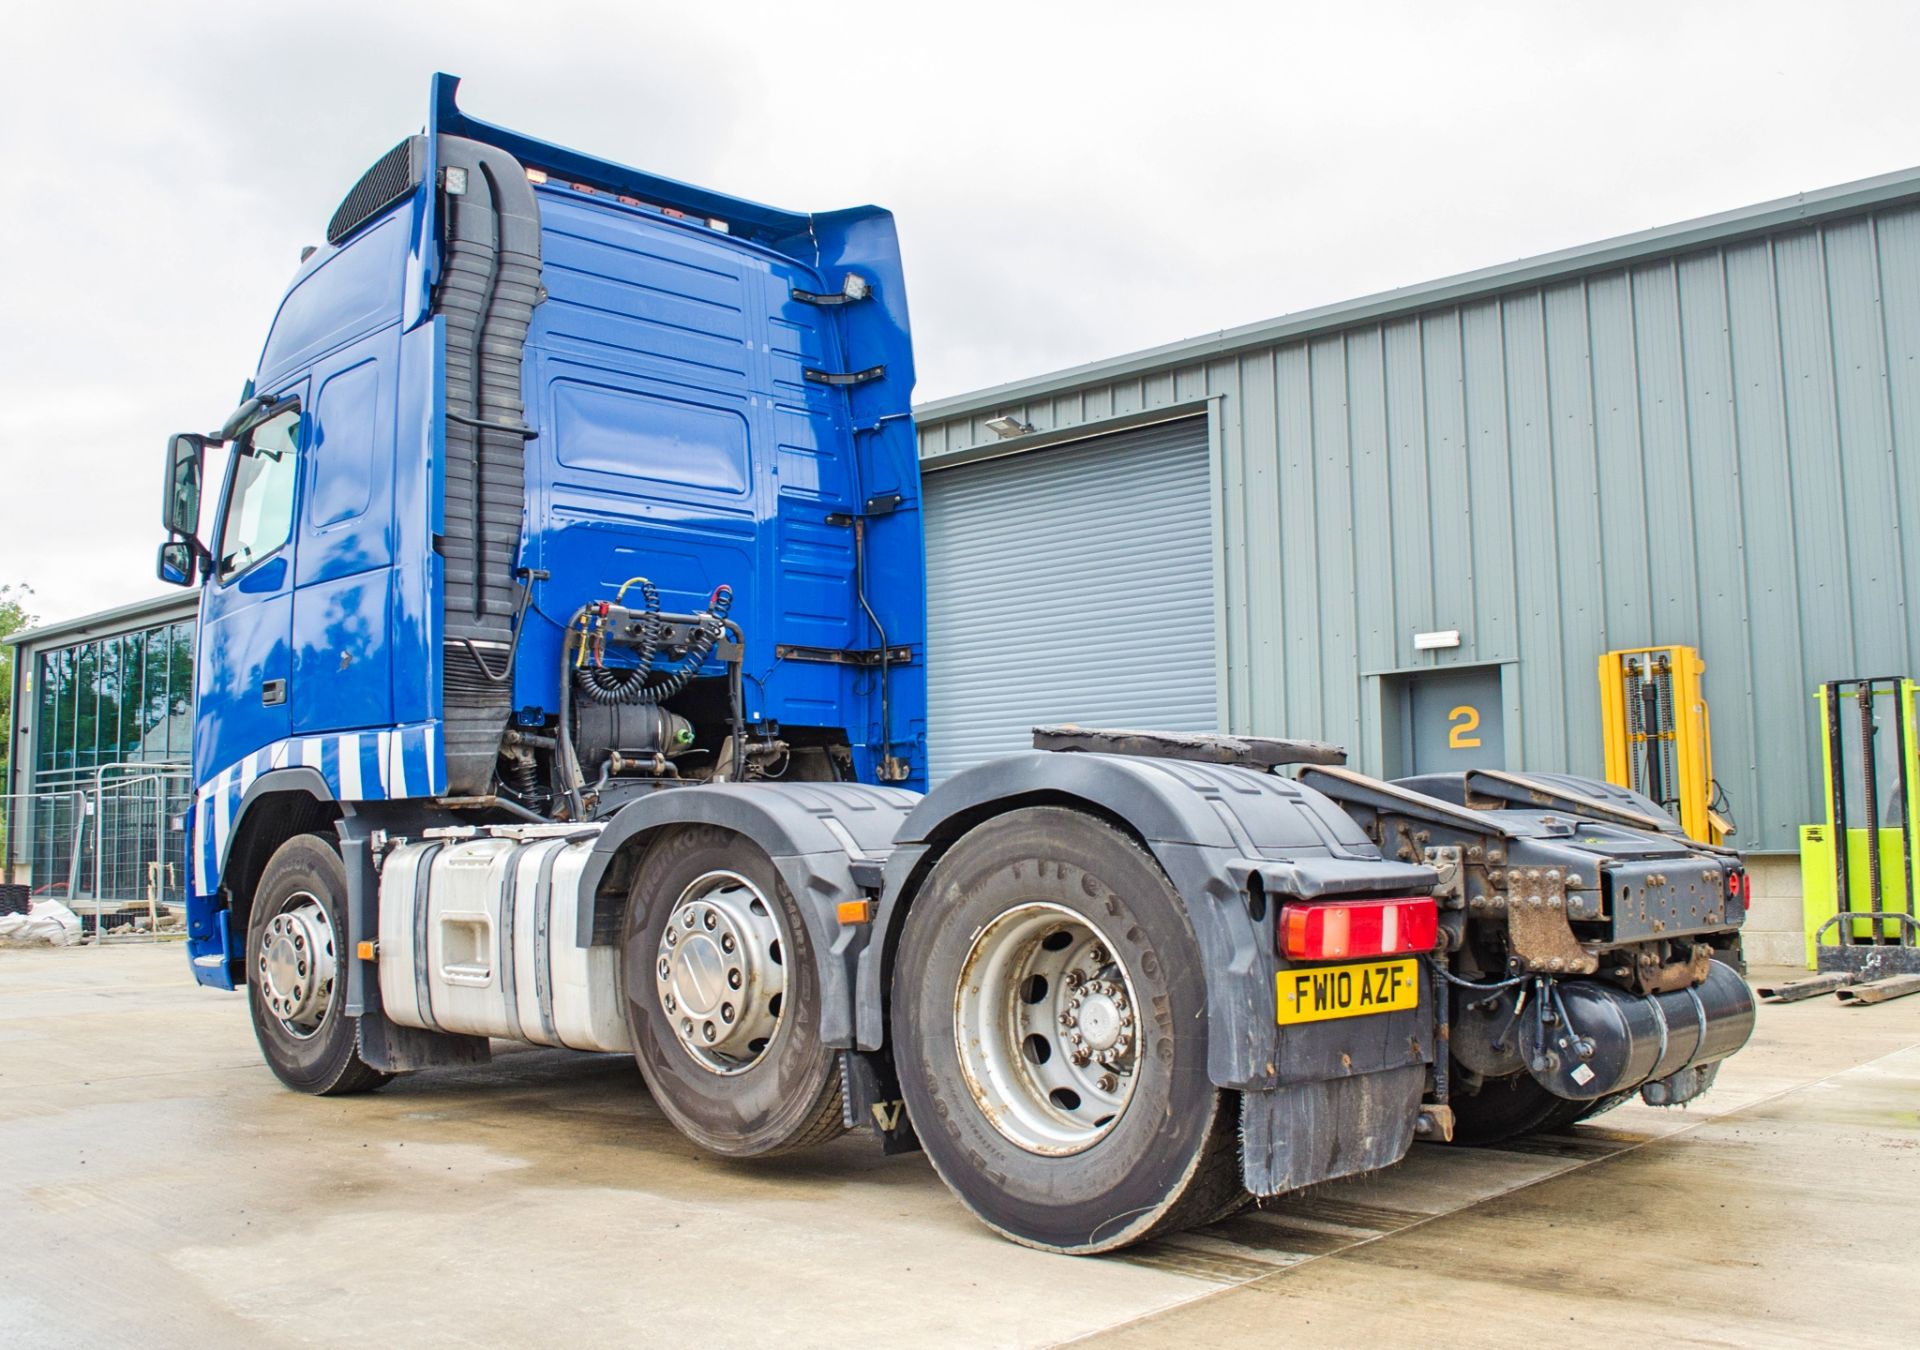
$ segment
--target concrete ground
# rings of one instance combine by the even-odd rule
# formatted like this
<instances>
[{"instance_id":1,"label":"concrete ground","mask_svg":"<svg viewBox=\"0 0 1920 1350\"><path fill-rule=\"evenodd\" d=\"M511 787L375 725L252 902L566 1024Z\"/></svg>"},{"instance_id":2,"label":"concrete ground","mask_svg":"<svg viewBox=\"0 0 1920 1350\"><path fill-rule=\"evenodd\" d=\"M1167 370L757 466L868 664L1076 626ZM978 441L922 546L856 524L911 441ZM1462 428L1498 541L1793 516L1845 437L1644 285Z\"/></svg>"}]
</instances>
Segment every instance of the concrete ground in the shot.
<instances>
[{"instance_id":1,"label":"concrete ground","mask_svg":"<svg viewBox=\"0 0 1920 1350\"><path fill-rule=\"evenodd\" d=\"M785 1161L730 1165L699 1154L662 1120L627 1060L510 1050L487 1069L414 1075L371 1097L318 1101L283 1091L258 1060L242 999L193 987L177 944L79 950L0 950L0 1345L518 1344L643 1342L686 1346L1039 1345L1097 1338L1103 1346L1401 1343L1479 1345L1607 1336L1623 1343L1915 1345L1911 1276L1920 1248L1920 998L1857 1010L1831 1000L1763 1009L1760 1033L1703 1103L1680 1113L1629 1106L1564 1136L1479 1151L1420 1145L1400 1167L1108 1259L1057 1258L1006 1244L975 1224L917 1156L884 1159L858 1137Z\"/></svg>"}]
</instances>

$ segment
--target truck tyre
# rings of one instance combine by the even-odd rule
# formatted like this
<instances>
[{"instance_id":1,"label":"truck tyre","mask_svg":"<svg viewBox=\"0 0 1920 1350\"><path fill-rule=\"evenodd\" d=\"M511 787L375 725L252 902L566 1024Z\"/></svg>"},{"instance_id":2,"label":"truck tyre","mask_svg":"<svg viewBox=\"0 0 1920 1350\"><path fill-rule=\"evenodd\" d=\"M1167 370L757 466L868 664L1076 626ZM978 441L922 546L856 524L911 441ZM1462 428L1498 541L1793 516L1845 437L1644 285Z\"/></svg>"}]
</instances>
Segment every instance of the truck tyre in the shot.
<instances>
[{"instance_id":1,"label":"truck tyre","mask_svg":"<svg viewBox=\"0 0 1920 1350\"><path fill-rule=\"evenodd\" d=\"M256 1037L270 1069L289 1088L317 1095L342 1095L378 1089L392 1077L369 1066L359 1055L357 1020L345 1015L345 923L347 876L341 857L328 839L308 834L288 839L270 858L255 891L248 927L246 958L248 1000Z\"/></svg>"},{"instance_id":2,"label":"truck tyre","mask_svg":"<svg viewBox=\"0 0 1920 1350\"><path fill-rule=\"evenodd\" d=\"M1197 941L1179 895L1150 854L1123 832L1081 811L1047 805L1013 811L973 828L940 859L907 916L892 980L891 1022L895 1059L909 1116L937 1172L974 1214L999 1233L1028 1246L1062 1253L1098 1253L1219 1218L1247 1203L1238 1165L1238 1100L1208 1078L1206 996Z\"/></svg>"},{"instance_id":3,"label":"truck tyre","mask_svg":"<svg viewBox=\"0 0 1920 1350\"><path fill-rule=\"evenodd\" d=\"M639 869L624 920L620 977L638 1065L658 1106L685 1135L710 1152L732 1157L765 1156L821 1143L843 1132L840 1060L820 1040L821 994L814 952L799 908L767 856L743 836L709 825L673 829L650 850Z\"/></svg>"},{"instance_id":4,"label":"truck tyre","mask_svg":"<svg viewBox=\"0 0 1920 1350\"><path fill-rule=\"evenodd\" d=\"M1453 1143L1471 1146L1488 1146L1526 1134L1557 1132L1623 1103L1631 1093L1591 1101L1563 1099L1552 1094L1525 1073L1486 1080L1478 1093L1454 1096L1450 1101L1455 1121Z\"/></svg>"}]
</instances>

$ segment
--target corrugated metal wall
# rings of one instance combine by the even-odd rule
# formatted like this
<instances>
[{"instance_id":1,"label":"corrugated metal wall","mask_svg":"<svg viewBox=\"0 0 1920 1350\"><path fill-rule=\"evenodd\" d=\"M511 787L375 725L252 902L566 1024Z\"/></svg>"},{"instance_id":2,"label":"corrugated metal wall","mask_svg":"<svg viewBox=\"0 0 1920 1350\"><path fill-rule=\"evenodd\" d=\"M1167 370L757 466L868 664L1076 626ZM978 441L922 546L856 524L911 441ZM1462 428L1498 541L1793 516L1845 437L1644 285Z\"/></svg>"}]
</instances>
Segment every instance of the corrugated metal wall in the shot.
<instances>
[{"instance_id":1,"label":"corrugated metal wall","mask_svg":"<svg viewBox=\"0 0 1920 1350\"><path fill-rule=\"evenodd\" d=\"M922 427L922 456L933 459L994 441L983 419L1008 411L1048 432L1213 398L1224 597L1223 722L1232 731L1329 737L1355 748L1362 767L1381 768L1378 672L1507 661L1508 737L1516 766L1601 772L1596 659L1607 648L1657 643L1698 645L1707 661L1716 768L1749 849L1795 849L1798 824L1818 818L1818 743L1811 689L1829 677L1920 671L1920 639L1906 607L1920 580L1920 456L1920 211L1909 204L1318 333L1209 361L1139 374L1022 404L984 404ZM1459 627L1463 646L1436 656L1412 650L1415 631Z\"/></svg>"},{"instance_id":2,"label":"corrugated metal wall","mask_svg":"<svg viewBox=\"0 0 1920 1350\"><path fill-rule=\"evenodd\" d=\"M999 755L1031 749L1034 725L1060 723L1205 732L1219 723L1207 426L1202 418L1189 418L927 474L924 495L928 561L927 624L930 771L934 781Z\"/></svg>"}]
</instances>

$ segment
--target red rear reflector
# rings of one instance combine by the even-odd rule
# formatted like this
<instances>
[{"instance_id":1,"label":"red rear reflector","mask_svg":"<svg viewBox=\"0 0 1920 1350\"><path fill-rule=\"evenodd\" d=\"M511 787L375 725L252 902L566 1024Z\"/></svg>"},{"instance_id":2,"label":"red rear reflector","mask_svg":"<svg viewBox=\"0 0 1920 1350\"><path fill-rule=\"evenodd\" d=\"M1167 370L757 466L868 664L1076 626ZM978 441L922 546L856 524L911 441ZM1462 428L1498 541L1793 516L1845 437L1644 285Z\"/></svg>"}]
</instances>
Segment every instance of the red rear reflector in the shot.
<instances>
[{"instance_id":1,"label":"red rear reflector","mask_svg":"<svg viewBox=\"0 0 1920 1350\"><path fill-rule=\"evenodd\" d=\"M1405 899L1375 899L1287 904L1281 910L1278 918L1283 955L1292 960L1334 960L1431 951L1437 939L1437 904L1430 896Z\"/></svg>"}]
</instances>

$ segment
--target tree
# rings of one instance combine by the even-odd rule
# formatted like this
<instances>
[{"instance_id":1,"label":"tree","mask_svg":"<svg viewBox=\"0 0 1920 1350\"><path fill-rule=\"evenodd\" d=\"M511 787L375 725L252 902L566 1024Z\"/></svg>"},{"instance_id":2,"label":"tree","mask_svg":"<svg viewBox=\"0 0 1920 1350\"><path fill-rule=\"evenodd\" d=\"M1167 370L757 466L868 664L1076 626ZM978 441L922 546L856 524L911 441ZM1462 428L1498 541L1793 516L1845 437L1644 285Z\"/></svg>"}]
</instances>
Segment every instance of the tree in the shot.
<instances>
[{"instance_id":1,"label":"tree","mask_svg":"<svg viewBox=\"0 0 1920 1350\"><path fill-rule=\"evenodd\" d=\"M13 733L11 716L15 647L0 648L0 783L6 783ZM32 588L24 583L0 585L0 639L38 623L38 617L26 608L32 596Z\"/></svg>"}]
</instances>

